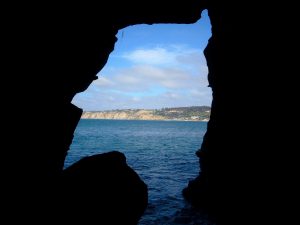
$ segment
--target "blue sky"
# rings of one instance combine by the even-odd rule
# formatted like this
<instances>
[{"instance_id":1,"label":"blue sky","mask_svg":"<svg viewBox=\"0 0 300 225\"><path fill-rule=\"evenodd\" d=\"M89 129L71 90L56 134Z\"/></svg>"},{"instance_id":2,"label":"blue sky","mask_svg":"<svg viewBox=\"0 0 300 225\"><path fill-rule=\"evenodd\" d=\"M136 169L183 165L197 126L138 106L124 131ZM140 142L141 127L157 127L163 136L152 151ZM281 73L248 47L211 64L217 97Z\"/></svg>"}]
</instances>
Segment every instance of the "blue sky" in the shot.
<instances>
[{"instance_id":1,"label":"blue sky","mask_svg":"<svg viewBox=\"0 0 300 225\"><path fill-rule=\"evenodd\" d=\"M203 51L211 34L211 28L208 16L206 11L204 11L200 20L194 24L183 25L173 24L137 25L128 27L119 31L117 35L118 40L113 51L109 57L108 61L104 68L98 73L98 80L94 81L85 92L77 94L74 98L72 102L81 108L85 111L120 109L151 109L167 107L211 105L211 90L208 86L206 61L203 54Z\"/></svg>"}]
</instances>

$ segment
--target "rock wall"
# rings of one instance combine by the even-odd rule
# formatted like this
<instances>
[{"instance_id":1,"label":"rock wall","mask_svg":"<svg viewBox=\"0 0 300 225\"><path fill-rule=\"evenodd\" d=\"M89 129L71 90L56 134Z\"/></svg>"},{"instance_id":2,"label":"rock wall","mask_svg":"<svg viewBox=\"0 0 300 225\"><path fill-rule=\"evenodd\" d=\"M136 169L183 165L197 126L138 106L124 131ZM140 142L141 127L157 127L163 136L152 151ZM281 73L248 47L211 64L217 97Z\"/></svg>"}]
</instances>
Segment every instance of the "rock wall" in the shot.
<instances>
[{"instance_id":1,"label":"rock wall","mask_svg":"<svg viewBox=\"0 0 300 225\"><path fill-rule=\"evenodd\" d=\"M3 146L7 146L3 164L3 193L7 194L2 203L4 209L3 213L11 223L18 222L21 217L23 223L66 222L76 222L80 221L86 224L93 223L90 218L97 219L100 224L113 224L116 218L127 224L136 224L145 207L147 198L147 190L138 177L131 169L120 162L117 176L113 170L105 168L107 157L103 156L98 162L102 164L103 168L99 168L88 160L88 168L93 168L83 175L86 168L84 163L75 166L71 172L63 171L63 163L72 140L74 131L83 111L70 103L74 95L85 90L93 80L97 79L96 75L106 63L109 55L113 50L118 30L129 25L144 23L190 23L195 22L199 19L203 3L196 1L188 1L184 4L178 3L163 4L159 1L152 1L137 3L133 1L121 2L110 2L102 1L95 3L24 3L8 4L2 7L2 42L1 51L3 62L2 71L6 79L3 85L10 84L10 92L2 94L6 96L3 107L10 110L9 116L5 111L3 117L7 121L2 125L5 131ZM85 193L75 184L85 177L89 177L88 183L91 187L96 184L102 192L100 196L115 196L116 192L120 191L115 203L110 205L109 213L101 213L91 216L89 210L85 210L95 203L94 195L90 193L90 198L85 198ZM62 174L70 174L76 178L69 180ZM98 192L96 190L85 187L84 191ZM35 113L40 110L47 113L42 116ZM98 204L99 209L105 209L103 202ZM101 189L103 183L109 185L105 190ZM120 179L119 182L110 182L114 179ZM79 210L72 204L78 203ZM116 156L115 161L121 161ZM113 184L118 184L119 190Z\"/></svg>"},{"instance_id":2,"label":"rock wall","mask_svg":"<svg viewBox=\"0 0 300 225\"><path fill-rule=\"evenodd\" d=\"M280 161L277 149L287 149L287 143L283 140L291 134L278 133L278 129L289 130L279 125L275 110L278 106L279 94L277 89L280 85L279 77L283 74L281 70L285 64L284 60L277 58L278 55L286 55L280 50L275 54L274 45L285 39L276 30L278 29L276 20L279 7L274 5L266 7L259 5L228 2L207 1L207 7L212 26L212 36L204 52L206 57L209 70L208 79L213 92L213 99L210 119L201 149L196 153L199 158L200 166L199 176L190 182L187 188L183 189L183 194L187 200L191 202L197 207L204 208L217 219L220 224L255 224L268 223L275 218L273 213L266 213L267 209L273 211L276 204L277 210L281 208L276 202L270 191L277 187L274 171L282 167L275 164ZM287 88L281 86L283 91ZM255 112L259 108L259 113Z\"/></svg>"},{"instance_id":3,"label":"rock wall","mask_svg":"<svg viewBox=\"0 0 300 225\"><path fill-rule=\"evenodd\" d=\"M25 213L31 220L36 217L28 211L41 211L40 203L47 209L47 201L39 202L40 196L59 196L53 190L61 190L56 182L62 171L64 158L72 140L74 130L83 111L70 103L74 95L85 90L96 77L96 73L101 70L114 46L118 29L134 24L173 23L192 23L198 20L203 9L207 7L212 24L212 36L205 51L209 70L209 82L213 92L213 100L210 121L201 150L197 152L200 161L201 171L198 178L194 180L184 192L184 196L195 205L207 208L221 223L244 224L238 219L256 217L245 207L256 201L262 204L256 193L267 194L259 188L268 175L263 165L274 141L265 135L273 129L270 109L274 108L273 94L277 92L270 76L275 74L274 64L280 65L274 54L274 39L278 40L276 29L277 13L283 10L264 9L260 4L223 2L212 0L197 0L164 2L155 0L137 3L132 1L120 2L111 2L101 1L97 3L41 4L20 3L2 6L3 15L1 56L3 63L2 72L5 79L1 86L10 86L10 91L2 93L4 107L10 111L3 111L3 128L5 132L3 146L8 149L4 156L3 193L9 193L9 201L2 202L7 210L16 214ZM262 113L258 116L252 105L259 105ZM41 116L31 113L41 110L48 113ZM249 196L249 192L254 193L255 197ZM61 204L61 199L56 203Z\"/></svg>"}]
</instances>

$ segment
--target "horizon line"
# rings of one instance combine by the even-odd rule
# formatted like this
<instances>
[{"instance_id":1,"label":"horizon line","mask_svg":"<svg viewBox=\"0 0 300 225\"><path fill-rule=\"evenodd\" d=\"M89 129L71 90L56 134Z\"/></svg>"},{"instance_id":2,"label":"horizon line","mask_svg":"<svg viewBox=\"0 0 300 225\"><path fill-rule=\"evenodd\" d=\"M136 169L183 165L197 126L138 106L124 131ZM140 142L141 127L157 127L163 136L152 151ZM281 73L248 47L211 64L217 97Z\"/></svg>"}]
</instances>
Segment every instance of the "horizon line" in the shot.
<instances>
[{"instance_id":1,"label":"horizon line","mask_svg":"<svg viewBox=\"0 0 300 225\"><path fill-rule=\"evenodd\" d=\"M193 106L186 106L170 107L154 108L126 108L123 109L119 108L115 109L111 109L95 110L83 110L83 112L94 112L109 111L126 110L159 110L166 109L179 108L183 108L200 107L206 107L211 108L211 106L205 105L195 106L195 105Z\"/></svg>"}]
</instances>

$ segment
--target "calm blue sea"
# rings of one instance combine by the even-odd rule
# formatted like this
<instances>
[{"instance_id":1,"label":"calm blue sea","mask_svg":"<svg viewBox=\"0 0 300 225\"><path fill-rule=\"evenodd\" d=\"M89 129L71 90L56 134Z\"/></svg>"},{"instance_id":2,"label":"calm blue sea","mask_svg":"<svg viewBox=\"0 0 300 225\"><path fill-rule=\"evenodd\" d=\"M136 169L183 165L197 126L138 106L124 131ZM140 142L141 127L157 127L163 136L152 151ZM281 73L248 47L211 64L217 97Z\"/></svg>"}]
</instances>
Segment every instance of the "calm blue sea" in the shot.
<instances>
[{"instance_id":1,"label":"calm blue sea","mask_svg":"<svg viewBox=\"0 0 300 225\"><path fill-rule=\"evenodd\" d=\"M181 194L182 189L188 184L188 181L196 177L199 171L199 162L194 152L200 148L207 125L207 122L163 121L145 121L123 120L98 120L82 119L77 127L71 148L66 159L65 166L66 167L85 156L116 150L122 152L126 155L128 165L132 167L140 176L148 186L149 192L149 204L147 209L139 224L142 225L154 225L183 224L203 225L211 224L204 215L193 210L188 203L185 202Z\"/></svg>"}]
</instances>

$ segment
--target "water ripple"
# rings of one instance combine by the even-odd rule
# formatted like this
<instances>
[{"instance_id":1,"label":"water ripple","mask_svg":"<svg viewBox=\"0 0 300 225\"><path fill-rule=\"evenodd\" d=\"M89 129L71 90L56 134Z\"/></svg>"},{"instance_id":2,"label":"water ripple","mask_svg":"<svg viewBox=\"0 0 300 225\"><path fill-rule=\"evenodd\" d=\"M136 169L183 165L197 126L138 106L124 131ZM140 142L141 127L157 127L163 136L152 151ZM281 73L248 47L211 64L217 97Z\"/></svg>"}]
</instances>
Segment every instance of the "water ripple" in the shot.
<instances>
[{"instance_id":1,"label":"water ripple","mask_svg":"<svg viewBox=\"0 0 300 225\"><path fill-rule=\"evenodd\" d=\"M155 121L131 121L109 120L81 120L76 130L73 143L66 159L65 166L68 166L83 157L89 155L115 150L123 152L126 156L127 162L140 176L148 186L149 190L149 204L138 225L166 225L170 224L183 225L211 225L210 221L202 214L192 209L184 200L181 194L182 189L187 185L189 180L196 177L199 171L199 164L198 159L195 155L195 151L199 149L208 123L202 122Z\"/></svg>"}]
</instances>

